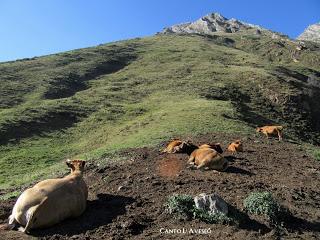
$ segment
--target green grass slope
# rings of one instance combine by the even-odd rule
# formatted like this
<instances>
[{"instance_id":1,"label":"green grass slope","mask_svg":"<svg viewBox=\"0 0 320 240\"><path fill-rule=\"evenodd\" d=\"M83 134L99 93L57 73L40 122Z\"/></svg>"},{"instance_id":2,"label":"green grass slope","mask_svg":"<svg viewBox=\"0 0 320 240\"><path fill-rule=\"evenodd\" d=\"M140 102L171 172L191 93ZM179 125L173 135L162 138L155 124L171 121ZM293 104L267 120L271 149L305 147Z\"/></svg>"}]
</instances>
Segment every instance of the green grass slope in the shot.
<instances>
[{"instance_id":1,"label":"green grass slope","mask_svg":"<svg viewBox=\"0 0 320 240\"><path fill-rule=\"evenodd\" d=\"M287 129L286 133L290 138L307 140L311 143L319 143L320 111L318 104L320 100L320 59L319 46L310 43L303 51L296 51L296 43L281 39L273 39L267 35L255 36L249 33L223 34L214 36L180 35L158 35L151 37L118 42L41 57L0 63L0 190L10 189L54 174L60 169L63 159L78 157L91 160L105 160L125 148L155 145L171 137L193 135L209 132L237 132L241 135L252 134L256 125L271 123L283 124Z\"/></svg>"}]
</instances>

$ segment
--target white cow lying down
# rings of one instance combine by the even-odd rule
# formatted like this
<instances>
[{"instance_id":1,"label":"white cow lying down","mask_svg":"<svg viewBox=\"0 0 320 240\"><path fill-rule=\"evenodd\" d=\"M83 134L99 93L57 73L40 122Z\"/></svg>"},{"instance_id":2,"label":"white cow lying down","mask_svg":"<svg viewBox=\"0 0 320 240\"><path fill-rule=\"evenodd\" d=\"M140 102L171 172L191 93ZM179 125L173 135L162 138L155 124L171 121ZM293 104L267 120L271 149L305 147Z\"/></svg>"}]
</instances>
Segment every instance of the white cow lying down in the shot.
<instances>
[{"instance_id":1,"label":"white cow lying down","mask_svg":"<svg viewBox=\"0 0 320 240\"><path fill-rule=\"evenodd\" d=\"M18 199L9 218L9 225L11 229L17 226L22 226L18 230L28 233L30 229L32 229L48 227L60 222L65 219L80 216L85 211L88 194L87 186L82 177L85 163L85 161L79 160L67 160L66 163L71 170L70 174L62 178L45 180L38 183L34 186L24 191Z\"/></svg>"}]
</instances>

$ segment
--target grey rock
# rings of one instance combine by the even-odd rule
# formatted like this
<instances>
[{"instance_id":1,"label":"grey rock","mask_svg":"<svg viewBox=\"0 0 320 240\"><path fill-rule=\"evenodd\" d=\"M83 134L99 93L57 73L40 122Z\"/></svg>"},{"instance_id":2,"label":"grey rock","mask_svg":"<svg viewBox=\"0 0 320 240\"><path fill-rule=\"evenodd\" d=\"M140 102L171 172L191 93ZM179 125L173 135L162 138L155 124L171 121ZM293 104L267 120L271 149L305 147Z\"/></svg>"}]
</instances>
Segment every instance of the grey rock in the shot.
<instances>
[{"instance_id":1,"label":"grey rock","mask_svg":"<svg viewBox=\"0 0 320 240\"><path fill-rule=\"evenodd\" d=\"M255 31L255 35L261 35L261 30L257 29Z\"/></svg>"},{"instance_id":2,"label":"grey rock","mask_svg":"<svg viewBox=\"0 0 320 240\"><path fill-rule=\"evenodd\" d=\"M297 39L300 40L316 42L320 43L320 23L316 23L316 24L311 25L306 29L305 30L301 35L299 35Z\"/></svg>"},{"instance_id":3,"label":"grey rock","mask_svg":"<svg viewBox=\"0 0 320 240\"><path fill-rule=\"evenodd\" d=\"M221 32L232 33L237 32L242 30L255 29L259 30L259 31L267 30L259 26L243 22L233 18L232 19L228 19L218 13L213 13L203 17L199 19L194 22L185 23L174 25L163 30L162 33L176 33L183 34L192 33L201 34L205 34L209 35L215 32Z\"/></svg>"},{"instance_id":4,"label":"grey rock","mask_svg":"<svg viewBox=\"0 0 320 240\"><path fill-rule=\"evenodd\" d=\"M195 204L198 209L201 209L208 212L209 214L213 214L222 213L226 215L228 214L228 206L226 202L218 195L216 193L212 194L208 194L202 193L201 194L195 197L194 200Z\"/></svg>"}]
</instances>

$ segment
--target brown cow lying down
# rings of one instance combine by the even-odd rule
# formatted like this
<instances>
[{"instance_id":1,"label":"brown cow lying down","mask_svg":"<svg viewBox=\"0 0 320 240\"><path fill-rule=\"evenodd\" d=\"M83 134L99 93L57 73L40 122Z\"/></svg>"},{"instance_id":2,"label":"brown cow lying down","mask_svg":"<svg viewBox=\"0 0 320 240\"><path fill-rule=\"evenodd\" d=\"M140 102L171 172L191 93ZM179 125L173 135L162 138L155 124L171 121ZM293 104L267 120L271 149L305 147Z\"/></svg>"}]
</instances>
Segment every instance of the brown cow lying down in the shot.
<instances>
[{"instance_id":1,"label":"brown cow lying down","mask_svg":"<svg viewBox=\"0 0 320 240\"><path fill-rule=\"evenodd\" d=\"M227 150L231 152L243 152L243 145L241 141L242 140L237 140L233 142L229 145Z\"/></svg>"},{"instance_id":2,"label":"brown cow lying down","mask_svg":"<svg viewBox=\"0 0 320 240\"><path fill-rule=\"evenodd\" d=\"M24 228L20 227L19 230L28 233L30 229L34 229L48 227L58 223L65 219L80 216L85 211L88 194L87 186L82 177L85 164L85 161L77 160L67 160L66 164L71 168L71 173L63 178L45 180L26 190L22 193L15 204L11 215L9 218L9 225L12 229L17 226L23 226Z\"/></svg>"},{"instance_id":3,"label":"brown cow lying down","mask_svg":"<svg viewBox=\"0 0 320 240\"><path fill-rule=\"evenodd\" d=\"M267 136L268 139L270 135L271 136L277 135L280 142L282 139L282 133L281 133L283 129L283 126L263 126L265 127L260 127L256 128L256 132L261 132Z\"/></svg>"},{"instance_id":4,"label":"brown cow lying down","mask_svg":"<svg viewBox=\"0 0 320 240\"><path fill-rule=\"evenodd\" d=\"M228 163L226 159L218 152L214 149L210 147L202 145L197 149L192 152L187 163L195 165L197 169L210 169L218 171L223 171L228 167Z\"/></svg>"},{"instance_id":5,"label":"brown cow lying down","mask_svg":"<svg viewBox=\"0 0 320 240\"><path fill-rule=\"evenodd\" d=\"M193 150L199 148L190 142L188 141L183 141L175 139L176 140L171 141L167 146L162 152L165 153L185 153L190 154Z\"/></svg>"}]
</instances>

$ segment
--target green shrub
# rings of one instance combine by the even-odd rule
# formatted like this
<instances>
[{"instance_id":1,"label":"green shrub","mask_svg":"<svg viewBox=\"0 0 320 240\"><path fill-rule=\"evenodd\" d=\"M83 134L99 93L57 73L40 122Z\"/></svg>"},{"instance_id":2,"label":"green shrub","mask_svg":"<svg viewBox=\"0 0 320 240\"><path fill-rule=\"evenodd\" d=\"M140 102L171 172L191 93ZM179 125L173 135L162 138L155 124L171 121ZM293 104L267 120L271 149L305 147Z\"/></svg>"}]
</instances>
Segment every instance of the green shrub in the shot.
<instances>
[{"instance_id":1,"label":"green shrub","mask_svg":"<svg viewBox=\"0 0 320 240\"><path fill-rule=\"evenodd\" d=\"M277 222L277 220L281 211L281 207L276 200L275 200L270 192L252 192L244 201L244 207L248 212L252 214L263 215L267 216L271 222Z\"/></svg>"},{"instance_id":2,"label":"green shrub","mask_svg":"<svg viewBox=\"0 0 320 240\"><path fill-rule=\"evenodd\" d=\"M169 197L165 205L166 209L166 210L169 214L173 214L177 219L183 220L198 219L204 222L214 224L228 224L233 223L236 221L234 219L222 213L211 214L206 211L199 209L196 208L194 201L192 196L188 195L174 195Z\"/></svg>"},{"instance_id":3,"label":"green shrub","mask_svg":"<svg viewBox=\"0 0 320 240\"><path fill-rule=\"evenodd\" d=\"M210 214L208 212L201 209L197 209L194 205L193 213L193 217L207 223L214 224L228 224L235 223L235 220L232 218L222 213Z\"/></svg>"},{"instance_id":4,"label":"green shrub","mask_svg":"<svg viewBox=\"0 0 320 240\"><path fill-rule=\"evenodd\" d=\"M319 161L320 161L320 150L315 150L313 156L314 154L315 159Z\"/></svg>"},{"instance_id":5,"label":"green shrub","mask_svg":"<svg viewBox=\"0 0 320 240\"><path fill-rule=\"evenodd\" d=\"M166 210L169 214L173 214L179 219L188 219L192 218L193 214L194 202L193 197L189 195L174 195L169 197L166 204L165 203Z\"/></svg>"}]
</instances>

